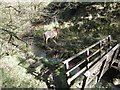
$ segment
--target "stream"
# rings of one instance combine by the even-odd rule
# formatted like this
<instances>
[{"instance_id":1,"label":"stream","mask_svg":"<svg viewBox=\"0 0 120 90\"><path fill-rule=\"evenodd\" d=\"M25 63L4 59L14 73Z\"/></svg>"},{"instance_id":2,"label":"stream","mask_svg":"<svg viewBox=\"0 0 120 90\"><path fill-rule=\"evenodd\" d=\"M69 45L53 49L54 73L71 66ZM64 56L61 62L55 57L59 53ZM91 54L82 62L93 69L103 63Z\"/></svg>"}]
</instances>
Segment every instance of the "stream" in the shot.
<instances>
[{"instance_id":1,"label":"stream","mask_svg":"<svg viewBox=\"0 0 120 90\"><path fill-rule=\"evenodd\" d=\"M35 56L40 57L46 58L48 60L52 62L59 62L60 60L60 58L54 57L53 58L54 54L52 52L51 50L51 54L53 54L52 56L50 55L48 54L50 53L47 53L48 48L47 50L42 39L38 38L30 37L24 37L24 39L22 39L28 43L28 49L33 53L34 53ZM57 77L54 71L54 67L48 66L44 67L49 69L47 70L49 71L45 70L48 72L43 73L45 72L43 72L40 70L43 74L44 73L44 76L41 76L44 78L44 82L45 81L48 88L56 88L57 86L57 89L60 85L58 84L61 83L61 82L58 76ZM36 76L39 77L39 76L40 75ZM55 80L52 79L53 77L54 79ZM53 76L50 76L51 75Z\"/></svg>"},{"instance_id":2,"label":"stream","mask_svg":"<svg viewBox=\"0 0 120 90\"><path fill-rule=\"evenodd\" d=\"M39 38L28 37L24 37L24 40L27 41L29 50L33 52L35 55L35 56L39 57L43 57L53 62L57 62L61 59L59 58L54 57L56 58L54 58L50 56L49 57L49 53L48 55L47 52L45 51L47 51L45 47L44 46L43 40ZM113 85L111 82L113 78L112 76L111 78L111 74L113 77L112 73L117 73L113 75L115 76L114 77L120 73L113 70L111 73L111 70L108 70L105 75L104 75L100 81L100 82L95 86L99 88L103 86L110 88L111 87L117 89L119 89L120 86L119 85L117 86ZM56 81L57 85L59 85L60 81L59 83L58 77ZM43 43L43 47L42 45ZM55 75L54 77L56 77Z\"/></svg>"},{"instance_id":3,"label":"stream","mask_svg":"<svg viewBox=\"0 0 120 90\"><path fill-rule=\"evenodd\" d=\"M56 57L51 57L48 53L47 55L46 48L43 46L40 45L44 44L42 40L40 38L28 37L24 37L24 41L27 41L28 45L28 49L33 52L35 56L40 57L46 58L47 59L53 62L57 62L61 59ZM40 41L40 44L37 42Z\"/></svg>"}]
</instances>

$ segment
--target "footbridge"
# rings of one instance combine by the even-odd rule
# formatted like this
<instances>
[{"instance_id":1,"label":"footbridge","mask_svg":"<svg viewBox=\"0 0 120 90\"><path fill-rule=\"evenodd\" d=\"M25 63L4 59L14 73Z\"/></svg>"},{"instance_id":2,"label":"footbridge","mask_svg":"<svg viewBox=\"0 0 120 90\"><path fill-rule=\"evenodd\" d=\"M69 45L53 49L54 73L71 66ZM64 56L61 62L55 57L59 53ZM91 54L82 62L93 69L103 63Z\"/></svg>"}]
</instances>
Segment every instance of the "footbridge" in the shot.
<instances>
[{"instance_id":1,"label":"footbridge","mask_svg":"<svg viewBox=\"0 0 120 90\"><path fill-rule=\"evenodd\" d=\"M112 67L117 67L115 68L120 70L120 60L117 59L118 56L120 56L120 43L116 45L111 46L111 35L110 35L108 36L102 40L101 40L94 44L82 51L67 59L63 61L63 63L65 67L65 71L67 79L67 85L68 83L69 87L78 88L83 88L81 89L88 88L92 88L96 83L100 81L101 78L108 69ZM115 66L113 66L114 63L118 64Z\"/></svg>"}]
</instances>

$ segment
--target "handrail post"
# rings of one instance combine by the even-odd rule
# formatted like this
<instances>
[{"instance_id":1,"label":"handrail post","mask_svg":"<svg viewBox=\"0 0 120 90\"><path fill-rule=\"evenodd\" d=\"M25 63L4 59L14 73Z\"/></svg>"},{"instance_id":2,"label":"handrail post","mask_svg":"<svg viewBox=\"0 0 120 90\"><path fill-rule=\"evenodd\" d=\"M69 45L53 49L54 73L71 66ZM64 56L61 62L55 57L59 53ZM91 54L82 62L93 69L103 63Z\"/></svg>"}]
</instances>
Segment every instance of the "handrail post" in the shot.
<instances>
[{"instance_id":1,"label":"handrail post","mask_svg":"<svg viewBox=\"0 0 120 90\"><path fill-rule=\"evenodd\" d=\"M90 53L89 48L86 49L87 53L87 69L89 69L89 57Z\"/></svg>"},{"instance_id":2,"label":"handrail post","mask_svg":"<svg viewBox=\"0 0 120 90\"><path fill-rule=\"evenodd\" d=\"M102 44L103 44L101 40L99 42L99 47L100 51L99 52L101 53L99 53L101 57L102 48L101 50Z\"/></svg>"},{"instance_id":3,"label":"handrail post","mask_svg":"<svg viewBox=\"0 0 120 90\"><path fill-rule=\"evenodd\" d=\"M108 38L108 51L112 48L111 45L110 41L111 43L111 35L109 35Z\"/></svg>"},{"instance_id":4,"label":"handrail post","mask_svg":"<svg viewBox=\"0 0 120 90\"><path fill-rule=\"evenodd\" d=\"M70 63L66 62L66 69L69 69L69 64Z\"/></svg>"},{"instance_id":5,"label":"handrail post","mask_svg":"<svg viewBox=\"0 0 120 90\"><path fill-rule=\"evenodd\" d=\"M65 64L65 67L67 71L69 68L69 63L68 60ZM69 74L68 72L67 76L71 75Z\"/></svg>"}]
</instances>

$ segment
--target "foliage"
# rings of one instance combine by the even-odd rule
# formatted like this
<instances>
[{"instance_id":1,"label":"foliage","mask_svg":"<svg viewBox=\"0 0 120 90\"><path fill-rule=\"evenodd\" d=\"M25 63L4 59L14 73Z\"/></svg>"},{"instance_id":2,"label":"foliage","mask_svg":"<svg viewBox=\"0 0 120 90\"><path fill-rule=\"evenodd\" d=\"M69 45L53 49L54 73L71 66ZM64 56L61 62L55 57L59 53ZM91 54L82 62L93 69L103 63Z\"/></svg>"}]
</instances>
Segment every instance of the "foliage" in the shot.
<instances>
[{"instance_id":1,"label":"foliage","mask_svg":"<svg viewBox=\"0 0 120 90\"><path fill-rule=\"evenodd\" d=\"M17 60L16 56L11 56L13 57L9 56L7 56L3 58L0 60L1 65L0 63L0 65L2 69L2 87L5 88L5 87L8 88L16 88L14 87L18 88L22 88L26 87L31 88L35 87L33 88L40 87L46 87L45 83L41 81L41 82L35 79L34 78L32 75L26 73L26 69L18 65L19 61Z\"/></svg>"},{"instance_id":2,"label":"foliage","mask_svg":"<svg viewBox=\"0 0 120 90\"><path fill-rule=\"evenodd\" d=\"M35 85L33 84L37 82L37 81L32 82L31 83L30 78L25 81L23 79L28 76L30 76L26 74L26 69L24 68L27 68L31 66L31 64L35 63L42 62L43 66L37 68L38 73L41 67L42 67L43 71L47 71L49 69L48 73L51 72L55 72L57 78L61 79L62 84L66 83L63 79L67 77L64 77L64 69L59 68L57 68L61 66L62 60L64 60L72 56L81 51L85 48L106 36L110 34L111 34L113 38L115 43L119 43L120 41L120 22L119 24L120 18L119 19L120 13L120 3L118 2L109 2L104 3L96 2L60 2L36 3L35 1L30 3L25 3L23 4L19 2L15 4L16 5L2 2L0 4L0 15L1 20L0 25L0 57L1 59L7 56L19 54L20 55L22 55L18 58L13 61L11 60L10 64L4 61L5 65L9 65L8 66L13 64L14 65L9 67L11 68L16 67L15 70L11 71L4 71L4 75L3 79L5 79L4 83L4 87L39 87L39 84ZM52 40L49 40L49 41L48 45L45 45L43 40L43 36L42 36L45 31L51 30L56 26L57 26L61 28L58 38L56 39L57 43L56 45ZM29 48L31 42L30 42L24 39L27 38L25 37L30 38L32 37L34 41L31 43L34 43L38 45L38 47L44 49L47 55L46 57L42 57L36 56L34 52L31 50ZM47 78L43 76L46 73L42 73L41 77L46 83L50 73ZM50 61L49 58L53 58L57 61ZM21 77L19 73L23 73L25 77L24 77ZM21 62L23 66L17 65L19 63L17 62ZM28 63L27 64L27 59L28 61L30 60L32 62ZM13 78L14 77L10 77L15 75L11 75L13 74L17 75ZM91 50L92 53L95 50ZM58 62L56 58L60 60ZM5 73L9 73L7 76ZM16 77L19 74L19 78ZM30 68L30 69L34 71L35 70ZM81 58L85 57L83 55ZM0 60L2 64L4 63ZM33 74L32 76L30 75L33 79ZM31 74L35 73L31 71L32 72ZM33 85L34 86L29 86L29 85Z\"/></svg>"}]
</instances>

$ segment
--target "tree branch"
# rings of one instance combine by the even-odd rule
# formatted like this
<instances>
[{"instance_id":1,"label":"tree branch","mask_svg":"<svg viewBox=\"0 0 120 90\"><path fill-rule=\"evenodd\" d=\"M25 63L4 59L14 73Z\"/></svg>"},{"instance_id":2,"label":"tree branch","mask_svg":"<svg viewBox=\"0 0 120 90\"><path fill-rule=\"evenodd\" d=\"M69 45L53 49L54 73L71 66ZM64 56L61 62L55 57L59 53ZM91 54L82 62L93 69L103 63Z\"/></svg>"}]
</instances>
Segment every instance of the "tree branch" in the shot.
<instances>
[{"instance_id":1,"label":"tree branch","mask_svg":"<svg viewBox=\"0 0 120 90\"><path fill-rule=\"evenodd\" d=\"M28 44L16 35L15 33L8 30L0 27L0 31L1 30L8 33L10 36L8 43L9 42L11 41L13 37L25 43L27 48Z\"/></svg>"},{"instance_id":2,"label":"tree branch","mask_svg":"<svg viewBox=\"0 0 120 90\"><path fill-rule=\"evenodd\" d=\"M21 11L12 6L8 6L5 8L12 8L19 13L21 12Z\"/></svg>"}]
</instances>

